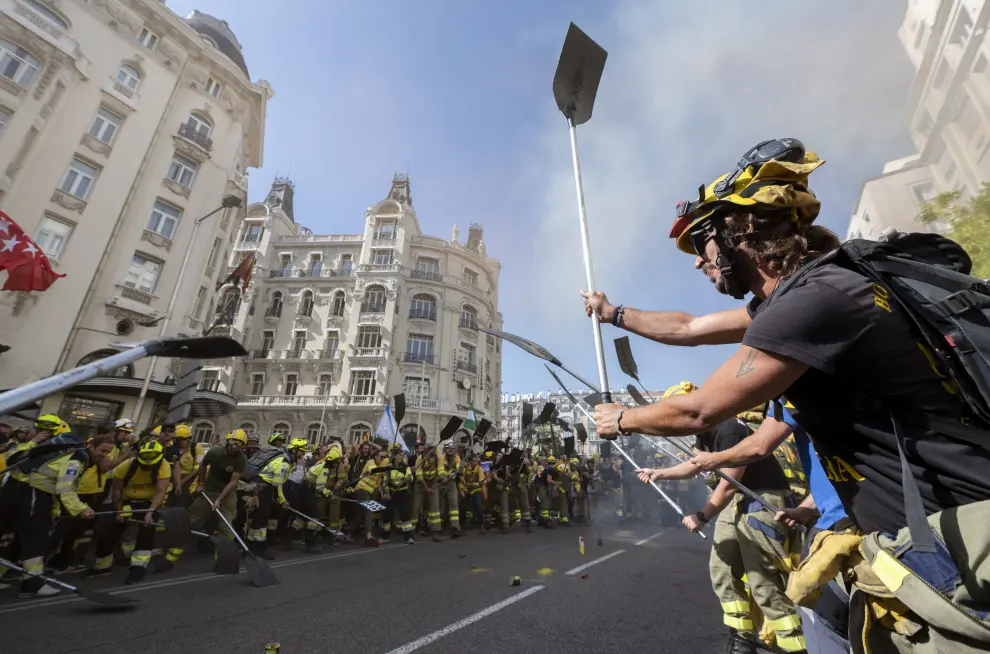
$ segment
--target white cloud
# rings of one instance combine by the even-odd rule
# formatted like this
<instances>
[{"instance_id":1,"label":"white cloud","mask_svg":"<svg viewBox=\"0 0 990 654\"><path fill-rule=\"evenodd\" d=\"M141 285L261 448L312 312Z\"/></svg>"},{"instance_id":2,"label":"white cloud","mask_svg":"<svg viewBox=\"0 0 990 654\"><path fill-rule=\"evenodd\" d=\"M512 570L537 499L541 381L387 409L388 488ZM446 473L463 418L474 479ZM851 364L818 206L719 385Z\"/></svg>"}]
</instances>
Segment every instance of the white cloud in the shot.
<instances>
[{"instance_id":1,"label":"white cloud","mask_svg":"<svg viewBox=\"0 0 990 654\"><path fill-rule=\"evenodd\" d=\"M599 288L627 305L701 313L729 306L692 267L692 259L676 251L667 236L676 202L694 195L698 186L731 169L743 150L763 139L787 136L798 137L829 162L810 181L824 202L822 223L842 233L861 181L879 172L884 160L907 154L903 110L912 71L896 36L902 10L887 3L838 2L820 3L690 3L691 8L673 9L666 3L636 0L617 3L607 23L580 26L610 52L592 120L578 129L596 276ZM534 191L531 215L539 217L531 252L504 269L501 302L509 331L516 329L547 346L589 376L595 373L593 351L577 293L585 284L569 145L564 118L548 110L543 137L534 144L521 176ZM689 375L706 376L714 367L711 350L702 375L695 374L698 351L673 352L665 348L665 372L654 374L657 386ZM612 386L627 383L614 365ZM527 364L511 354L505 365ZM605 348L610 352L612 332L608 331Z\"/></svg>"}]
</instances>

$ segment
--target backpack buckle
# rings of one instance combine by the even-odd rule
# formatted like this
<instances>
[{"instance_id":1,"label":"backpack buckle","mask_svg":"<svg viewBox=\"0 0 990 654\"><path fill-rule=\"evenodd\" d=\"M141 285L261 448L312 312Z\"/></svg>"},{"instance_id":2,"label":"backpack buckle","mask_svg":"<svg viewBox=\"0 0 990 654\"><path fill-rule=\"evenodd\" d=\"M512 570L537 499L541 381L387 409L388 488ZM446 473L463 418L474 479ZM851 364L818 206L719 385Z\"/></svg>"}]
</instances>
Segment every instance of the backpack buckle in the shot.
<instances>
[{"instance_id":1,"label":"backpack buckle","mask_svg":"<svg viewBox=\"0 0 990 654\"><path fill-rule=\"evenodd\" d=\"M953 316L957 316L971 310L978 309L980 306L979 296L974 292L968 289L963 289L947 296L940 302Z\"/></svg>"}]
</instances>

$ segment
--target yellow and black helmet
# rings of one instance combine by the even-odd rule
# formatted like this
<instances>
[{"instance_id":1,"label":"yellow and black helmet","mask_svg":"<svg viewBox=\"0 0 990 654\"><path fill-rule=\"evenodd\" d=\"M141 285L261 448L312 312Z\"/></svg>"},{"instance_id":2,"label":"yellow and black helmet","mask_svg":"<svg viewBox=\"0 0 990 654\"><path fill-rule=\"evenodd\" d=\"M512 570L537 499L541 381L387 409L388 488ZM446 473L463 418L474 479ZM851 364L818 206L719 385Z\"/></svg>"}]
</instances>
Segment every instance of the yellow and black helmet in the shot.
<instances>
[{"instance_id":1,"label":"yellow and black helmet","mask_svg":"<svg viewBox=\"0 0 990 654\"><path fill-rule=\"evenodd\" d=\"M192 432L190 426L186 424L177 424L174 428L174 438L179 439L191 438Z\"/></svg>"},{"instance_id":2,"label":"yellow and black helmet","mask_svg":"<svg viewBox=\"0 0 990 654\"><path fill-rule=\"evenodd\" d=\"M698 387L693 383L689 381L683 381L678 384L670 387L663 394L662 399L667 399L676 395L685 394L698 390Z\"/></svg>"},{"instance_id":3,"label":"yellow and black helmet","mask_svg":"<svg viewBox=\"0 0 990 654\"><path fill-rule=\"evenodd\" d=\"M286 439L285 435L278 432L274 432L270 437L267 444L274 445L277 440L282 439Z\"/></svg>"},{"instance_id":4,"label":"yellow and black helmet","mask_svg":"<svg viewBox=\"0 0 990 654\"><path fill-rule=\"evenodd\" d=\"M140 448L137 457L140 464L150 466L158 463L162 460L164 453L164 447L160 441L152 439L144 443Z\"/></svg>"},{"instance_id":5,"label":"yellow and black helmet","mask_svg":"<svg viewBox=\"0 0 990 654\"><path fill-rule=\"evenodd\" d=\"M684 201L678 204L676 218L670 233L670 238L675 238L678 249L686 253L697 255L699 244L692 241L692 236L700 232L706 221L735 209L756 213L776 212L801 225L812 224L819 214L820 202L807 184L808 176L824 163L814 152L806 152L802 143L796 139L778 139L763 142L748 151L738 163L735 171L722 175L706 186L700 187L698 198L693 201Z\"/></svg>"},{"instance_id":6,"label":"yellow and black helmet","mask_svg":"<svg viewBox=\"0 0 990 654\"><path fill-rule=\"evenodd\" d=\"M302 438L293 438L288 445L287 449L290 451L298 449L305 451L309 445L308 441Z\"/></svg>"},{"instance_id":7,"label":"yellow and black helmet","mask_svg":"<svg viewBox=\"0 0 990 654\"><path fill-rule=\"evenodd\" d=\"M239 443L243 447L247 446L249 438L246 432L242 429L236 429L228 434L225 439L228 443L233 442Z\"/></svg>"},{"instance_id":8,"label":"yellow and black helmet","mask_svg":"<svg viewBox=\"0 0 990 654\"><path fill-rule=\"evenodd\" d=\"M49 431L54 435L58 435L69 432L71 429L67 423L54 414L47 414L38 417L34 422L35 428L42 431Z\"/></svg>"}]
</instances>

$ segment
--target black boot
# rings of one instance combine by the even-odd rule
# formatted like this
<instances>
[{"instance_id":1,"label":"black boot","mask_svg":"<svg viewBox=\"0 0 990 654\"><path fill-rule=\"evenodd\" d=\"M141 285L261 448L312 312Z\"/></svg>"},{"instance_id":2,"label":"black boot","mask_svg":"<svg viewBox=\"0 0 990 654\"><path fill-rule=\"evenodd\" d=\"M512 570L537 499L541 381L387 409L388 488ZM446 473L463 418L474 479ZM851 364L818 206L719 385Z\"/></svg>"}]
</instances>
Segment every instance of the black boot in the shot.
<instances>
[{"instance_id":1,"label":"black boot","mask_svg":"<svg viewBox=\"0 0 990 654\"><path fill-rule=\"evenodd\" d=\"M528 520L524 522L524 527L525 533L531 533L531 522L533 521Z\"/></svg>"},{"instance_id":2,"label":"black boot","mask_svg":"<svg viewBox=\"0 0 990 654\"><path fill-rule=\"evenodd\" d=\"M257 557L270 561L275 559L275 555L270 550L267 542L255 541L248 541L248 549Z\"/></svg>"},{"instance_id":3,"label":"black boot","mask_svg":"<svg viewBox=\"0 0 990 654\"><path fill-rule=\"evenodd\" d=\"M322 549L318 544L316 538L316 532L309 530L304 531L305 553L310 554L317 554L322 553Z\"/></svg>"},{"instance_id":4,"label":"black boot","mask_svg":"<svg viewBox=\"0 0 990 654\"><path fill-rule=\"evenodd\" d=\"M125 585L129 585L141 582L144 578L146 570L143 566L130 566L128 574L125 581Z\"/></svg>"},{"instance_id":5,"label":"black boot","mask_svg":"<svg viewBox=\"0 0 990 654\"><path fill-rule=\"evenodd\" d=\"M729 654L758 654L757 644L753 641L747 639L738 633L734 631L730 636L726 651Z\"/></svg>"}]
</instances>

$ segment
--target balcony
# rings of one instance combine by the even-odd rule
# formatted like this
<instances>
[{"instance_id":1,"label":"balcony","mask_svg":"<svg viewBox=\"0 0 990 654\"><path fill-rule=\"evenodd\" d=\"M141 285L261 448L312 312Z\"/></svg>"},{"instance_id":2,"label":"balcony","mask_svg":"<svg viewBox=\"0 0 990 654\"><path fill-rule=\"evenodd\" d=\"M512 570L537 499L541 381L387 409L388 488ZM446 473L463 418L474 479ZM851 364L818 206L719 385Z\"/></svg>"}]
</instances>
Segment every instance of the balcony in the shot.
<instances>
[{"instance_id":1,"label":"balcony","mask_svg":"<svg viewBox=\"0 0 990 654\"><path fill-rule=\"evenodd\" d=\"M265 314L265 321L274 323L279 321L282 310L282 305L280 304L266 309Z\"/></svg>"},{"instance_id":2,"label":"balcony","mask_svg":"<svg viewBox=\"0 0 990 654\"><path fill-rule=\"evenodd\" d=\"M195 144L207 152L212 152L213 143L206 130L197 130L195 123L181 123L177 132L179 136Z\"/></svg>"},{"instance_id":3,"label":"balcony","mask_svg":"<svg viewBox=\"0 0 990 654\"><path fill-rule=\"evenodd\" d=\"M444 281L444 277L441 273L422 270L413 270L410 274L411 279L424 280L442 283Z\"/></svg>"},{"instance_id":4,"label":"balcony","mask_svg":"<svg viewBox=\"0 0 990 654\"><path fill-rule=\"evenodd\" d=\"M352 357L367 358L383 358L387 357L388 349L383 347L357 347L355 345L352 349Z\"/></svg>"},{"instance_id":5,"label":"balcony","mask_svg":"<svg viewBox=\"0 0 990 654\"><path fill-rule=\"evenodd\" d=\"M293 275L294 271L291 267L288 267L269 271L268 277L271 279L276 278L287 278L295 276L302 276L300 275Z\"/></svg>"},{"instance_id":6,"label":"balcony","mask_svg":"<svg viewBox=\"0 0 990 654\"><path fill-rule=\"evenodd\" d=\"M310 305L304 305L295 316L296 323L308 324L314 315L313 307L311 303Z\"/></svg>"},{"instance_id":7,"label":"balcony","mask_svg":"<svg viewBox=\"0 0 990 654\"><path fill-rule=\"evenodd\" d=\"M349 399L349 404L364 405L371 405L381 403L374 395L351 395Z\"/></svg>"},{"instance_id":8,"label":"balcony","mask_svg":"<svg viewBox=\"0 0 990 654\"><path fill-rule=\"evenodd\" d=\"M334 405L338 399L334 396L320 395L293 395L289 396L279 395L247 395L238 400L238 407L305 407L320 408Z\"/></svg>"},{"instance_id":9,"label":"balcony","mask_svg":"<svg viewBox=\"0 0 990 654\"><path fill-rule=\"evenodd\" d=\"M436 321L436 307L430 308L411 308L409 314L409 318L429 321L434 322Z\"/></svg>"},{"instance_id":10,"label":"balcony","mask_svg":"<svg viewBox=\"0 0 990 654\"><path fill-rule=\"evenodd\" d=\"M400 361L407 363L414 363L431 365L435 365L435 355L417 352L403 352L400 356Z\"/></svg>"},{"instance_id":11,"label":"balcony","mask_svg":"<svg viewBox=\"0 0 990 654\"><path fill-rule=\"evenodd\" d=\"M478 331L478 325L477 318L473 316L462 314L460 318L459 324L459 328L474 331Z\"/></svg>"},{"instance_id":12,"label":"balcony","mask_svg":"<svg viewBox=\"0 0 990 654\"><path fill-rule=\"evenodd\" d=\"M275 358L276 351L269 348L264 348L250 351L247 358L250 360L270 360Z\"/></svg>"},{"instance_id":13,"label":"balcony","mask_svg":"<svg viewBox=\"0 0 990 654\"><path fill-rule=\"evenodd\" d=\"M282 360L305 360L311 358L311 353L314 352L301 347L295 347L289 349L281 350L278 358Z\"/></svg>"},{"instance_id":14,"label":"balcony","mask_svg":"<svg viewBox=\"0 0 990 654\"><path fill-rule=\"evenodd\" d=\"M360 310L360 314L381 314L385 313L385 303L372 303L370 304L362 304Z\"/></svg>"},{"instance_id":15,"label":"balcony","mask_svg":"<svg viewBox=\"0 0 990 654\"><path fill-rule=\"evenodd\" d=\"M471 361L465 360L456 360L454 364L455 369L467 372L473 374L477 374L477 364Z\"/></svg>"},{"instance_id":16,"label":"balcony","mask_svg":"<svg viewBox=\"0 0 990 654\"><path fill-rule=\"evenodd\" d=\"M384 263L382 264L360 264L358 267L358 272L363 273L397 273L401 272L403 267L397 263Z\"/></svg>"},{"instance_id":17,"label":"balcony","mask_svg":"<svg viewBox=\"0 0 990 654\"><path fill-rule=\"evenodd\" d=\"M340 361L343 356L343 351L338 348L331 348L327 349L314 351L315 357L321 360L327 360Z\"/></svg>"},{"instance_id":18,"label":"balcony","mask_svg":"<svg viewBox=\"0 0 990 654\"><path fill-rule=\"evenodd\" d=\"M282 236L278 238L279 243L286 244L294 244L292 243L305 244L323 242L361 242L364 238L362 234L352 235L317 235L307 234L309 235L289 236Z\"/></svg>"},{"instance_id":19,"label":"balcony","mask_svg":"<svg viewBox=\"0 0 990 654\"><path fill-rule=\"evenodd\" d=\"M384 232L380 233L376 233L373 238L373 244L378 245L391 245L395 243L397 239L396 233L392 232Z\"/></svg>"}]
</instances>

